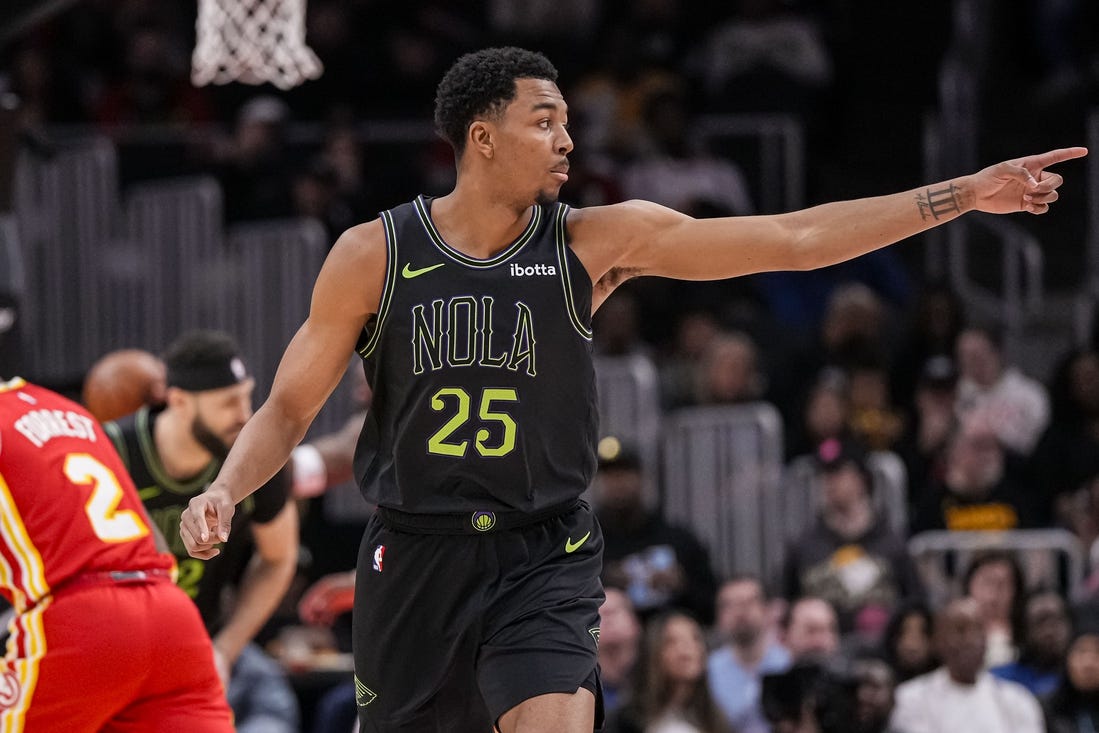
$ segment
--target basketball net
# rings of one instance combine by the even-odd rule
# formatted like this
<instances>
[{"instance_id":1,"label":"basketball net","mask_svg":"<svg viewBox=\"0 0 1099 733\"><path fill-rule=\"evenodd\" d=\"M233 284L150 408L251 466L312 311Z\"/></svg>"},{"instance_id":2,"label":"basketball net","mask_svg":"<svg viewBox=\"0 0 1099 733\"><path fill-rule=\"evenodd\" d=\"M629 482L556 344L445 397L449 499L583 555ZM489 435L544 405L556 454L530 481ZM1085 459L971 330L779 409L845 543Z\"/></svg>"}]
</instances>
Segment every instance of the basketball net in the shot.
<instances>
[{"instance_id":1,"label":"basketball net","mask_svg":"<svg viewBox=\"0 0 1099 733\"><path fill-rule=\"evenodd\" d=\"M305 16L306 0L198 0L196 31L197 41L192 57L192 82L197 86L237 81L249 84L271 83L281 89L290 89L306 80L320 77L322 64L305 43Z\"/></svg>"}]
</instances>

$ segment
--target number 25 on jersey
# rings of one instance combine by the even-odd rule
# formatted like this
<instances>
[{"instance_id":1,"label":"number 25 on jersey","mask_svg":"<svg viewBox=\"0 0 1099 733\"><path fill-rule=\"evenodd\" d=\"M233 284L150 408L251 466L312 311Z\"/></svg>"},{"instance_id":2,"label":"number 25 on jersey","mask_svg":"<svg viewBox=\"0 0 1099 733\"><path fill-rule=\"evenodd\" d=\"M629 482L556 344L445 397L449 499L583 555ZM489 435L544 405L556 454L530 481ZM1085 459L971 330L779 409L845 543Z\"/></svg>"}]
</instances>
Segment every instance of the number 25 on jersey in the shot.
<instances>
[{"instance_id":1,"label":"number 25 on jersey","mask_svg":"<svg viewBox=\"0 0 1099 733\"><path fill-rule=\"evenodd\" d=\"M494 441L492 432L486 427L479 428L475 435L475 447L480 456L491 457L504 456L512 451L516 446L517 424L510 414L494 409L493 403L519 402L517 392L512 388L485 388L481 393L477 417L482 425L499 424L499 434ZM434 411L447 410L447 402L452 401L454 409L453 415L428 439L428 453L456 457L465 457L468 448L469 440L447 440L471 418L471 397L467 391L458 387L445 387L437 391L431 398L431 406Z\"/></svg>"}]
</instances>

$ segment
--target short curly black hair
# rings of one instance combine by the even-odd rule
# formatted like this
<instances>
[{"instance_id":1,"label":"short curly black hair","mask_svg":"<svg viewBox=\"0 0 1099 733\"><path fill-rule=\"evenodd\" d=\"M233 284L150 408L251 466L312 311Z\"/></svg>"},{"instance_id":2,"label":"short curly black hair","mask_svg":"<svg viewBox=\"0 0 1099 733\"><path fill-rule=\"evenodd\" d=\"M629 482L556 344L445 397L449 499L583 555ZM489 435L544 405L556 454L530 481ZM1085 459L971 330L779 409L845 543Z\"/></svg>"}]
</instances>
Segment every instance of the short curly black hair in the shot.
<instances>
[{"instance_id":1,"label":"short curly black hair","mask_svg":"<svg viewBox=\"0 0 1099 733\"><path fill-rule=\"evenodd\" d=\"M458 156L464 152L467 130L476 117L487 114L498 114L516 97L515 83L517 79L529 78L557 81L557 70L543 54L515 47L497 47L466 54L459 58L442 78L437 89L435 104L435 123L438 134L451 144Z\"/></svg>"},{"instance_id":2,"label":"short curly black hair","mask_svg":"<svg viewBox=\"0 0 1099 733\"><path fill-rule=\"evenodd\" d=\"M240 357L240 349L233 337L227 333L213 330L196 329L179 335L166 349L161 357L166 366L169 386L183 386L187 375L194 372L213 369L223 370L227 375L230 371L230 363Z\"/></svg>"},{"instance_id":3,"label":"short curly black hair","mask_svg":"<svg viewBox=\"0 0 1099 733\"><path fill-rule=\"evenodd\" d=\"M167 347L162 355L162 359L170 369L174 367L185 368L200 367L228 362L240 355L240 349L233 337L227 333L213 330L197 329L182 333Z\"/></svg>"}]
</instances>

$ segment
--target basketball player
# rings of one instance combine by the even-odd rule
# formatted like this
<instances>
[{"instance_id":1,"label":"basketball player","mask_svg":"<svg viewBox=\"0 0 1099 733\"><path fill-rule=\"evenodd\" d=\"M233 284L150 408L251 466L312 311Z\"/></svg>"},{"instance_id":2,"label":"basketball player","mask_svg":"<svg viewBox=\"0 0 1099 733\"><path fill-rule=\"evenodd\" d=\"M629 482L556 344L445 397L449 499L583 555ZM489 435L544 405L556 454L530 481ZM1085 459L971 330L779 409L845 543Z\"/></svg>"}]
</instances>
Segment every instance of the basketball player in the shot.
<instances>
[{"instance_id":1,"label":"basketball player","mask_svg":"<svg viewBox=\"0 0 1099 733\"><path fill-rule=\"evenodd\" d=\"M16 379L0 383L0 591L16 610L0 679L0 730L10 733L45 731L127 731L150 733L229 733L234 727L215 668L211 644L194 605L171 581L172 558L156 549L148 518L120 459L96 420L81 406L43 388Z\"/></svg>"},{"instance_id":2,"label":"basketball player","mask_svg":"<svg viewBox=\"0 0 1099 733\"><path fill-rule=\"evenodd\" d=\"M189 499L203 491L216 473L239 432L252 413L251 400L255 380L248 375L233 338L220 332L194 331L178 337L162 356L167 368L165 406L146 407L105 427L129 470L152 521L170 538L169 547L179 563L178 583L195 602L213 638L220 673L228 685L231 699L236 697L228 672L275 610L295 575L298 549L298 517L295 503L290 499L289 471L281 471L245 501L234 520L234 541L224 545L215 561L203 562L188 556L178 531L179 518ZM228 613L223 612L223 591L234 586L244 573Z\"/></svg>"},{"instance_id":3,"label":"basketball player","mask_svg":"<svg viewBox=\"0 0 1099 733\"><path fill-rule=\"evenodd\" d=\"M591 313L624 281L643 274L702 281L771 270L815 268L847 260L956 218L969 211L1046 213L1063 179L1047 167L1087 153L1075 147L997 164L974 174L883 197L835 203L785 215L698 220L644 200L574 211L555 201L568 176L568 112L551 63L539 54L509 48L486 50L460 58L441 80L436 101L436 126L454 147L458 172L454 191L437 199L419 197L341 235L317 279L309 316L285 352L270 398L244 430L218 476L182 516L181 532L193 557L210 557L229 533L235 506L279 469L339 380L349 353L361 354L374 395L355 460L366 500L380 506L361 543L354 613L359 717L364 731L483 731L576 733L591 730L598 715L596 656L602 542L598 525L578 496L589 486L595 465L596 414L590 328Z\"/></svg>"}]
</instances>

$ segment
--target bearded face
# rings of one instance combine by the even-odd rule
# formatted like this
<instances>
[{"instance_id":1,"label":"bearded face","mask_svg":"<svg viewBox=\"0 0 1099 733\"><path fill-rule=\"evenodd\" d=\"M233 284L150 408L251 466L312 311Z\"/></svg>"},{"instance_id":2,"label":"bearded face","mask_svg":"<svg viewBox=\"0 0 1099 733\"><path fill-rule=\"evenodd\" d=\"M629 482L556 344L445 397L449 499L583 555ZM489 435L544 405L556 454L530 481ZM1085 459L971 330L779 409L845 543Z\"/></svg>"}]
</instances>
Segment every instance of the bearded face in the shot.
<instances>
[{"instance_id":1,"label":"bearded face","mask_svg":"<svg viewBox=\"0 0 1099 733\"><path fill-rule=\"evenodd\" d=\"M251 399L255 381L249 379L241 383L220 389L210 390L194 394L194 407L191 429L192 436L201 446L219 460L225 459L243 427L252 414Z\"/></svg>"},{"instance_id":2,"label":"bearded face","mask_svg":"<svg viewBox=\"0 0 1099 733\"><path fill-rule=\"evenodd\" d=\"M235 439L235 435L228 440L221 436L208 426L201 416L196 414L191 424L191 433L193 437L201 446L218 460L223 462L227 457Z\"/></svg>"}]
</instances>

